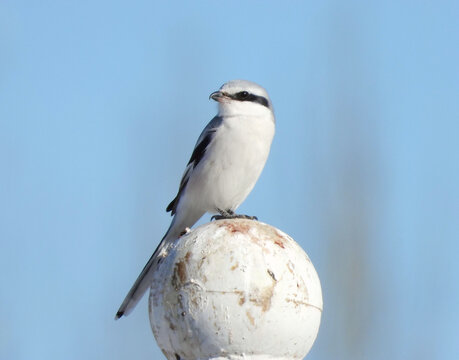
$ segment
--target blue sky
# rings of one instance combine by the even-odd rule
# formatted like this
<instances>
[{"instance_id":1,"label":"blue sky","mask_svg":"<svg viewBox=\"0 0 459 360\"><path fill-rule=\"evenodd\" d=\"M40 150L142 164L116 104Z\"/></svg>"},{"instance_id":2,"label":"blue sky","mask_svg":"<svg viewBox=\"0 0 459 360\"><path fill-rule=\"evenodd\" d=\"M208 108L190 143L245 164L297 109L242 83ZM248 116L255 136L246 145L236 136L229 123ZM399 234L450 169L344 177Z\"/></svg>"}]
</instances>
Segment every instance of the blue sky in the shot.
<instances>
[{"instance_id":1,"label":"blue sky","mask_svg":"<svg viewBox=\"0 0 459 360\"><path fill-rule=\"evenodd\" d=\"M321 279L324 293L323 323L309 359L454 359L459 357L459 280L459 144L459 3L454 1L422 2L395 1L251 2L55 1L5 1L0 4L0 260L1 286L0 359L94 359L157 358L161 356L149 327L146 298L128 318L115 322L113 316L132 283L167 228L171 217L163 211L174 195L198 134L217 110L207 96L227 80L241 78L258 82L269 91L276 111L277 129L268 163L254 190L239 211L254 215L293 236L312 258Z\"/></svg>"}]
</instances>

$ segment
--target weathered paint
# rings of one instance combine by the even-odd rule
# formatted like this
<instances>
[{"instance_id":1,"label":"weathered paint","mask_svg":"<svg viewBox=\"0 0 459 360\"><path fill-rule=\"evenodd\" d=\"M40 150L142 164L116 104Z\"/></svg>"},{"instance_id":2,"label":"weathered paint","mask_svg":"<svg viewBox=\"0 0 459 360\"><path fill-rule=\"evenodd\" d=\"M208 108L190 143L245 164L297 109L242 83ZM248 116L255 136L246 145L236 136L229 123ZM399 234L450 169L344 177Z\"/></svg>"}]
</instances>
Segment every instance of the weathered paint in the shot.
<instances>
[{"instance_id":1,"label":"weathered paint","mask_svg":"<svg viewBox=\"0 0 459 360\"><path fill-rule=\"evenodd\" d=\"M309 258L297 243L282 231L261 222L241 219L215 221L201 226L179 238L156 272L149 299L150 321L155 338L166 357L171 360L221 359L303 359L309 351L318 333L323 304L319 278Z\"/></svg>"}]
</instances>

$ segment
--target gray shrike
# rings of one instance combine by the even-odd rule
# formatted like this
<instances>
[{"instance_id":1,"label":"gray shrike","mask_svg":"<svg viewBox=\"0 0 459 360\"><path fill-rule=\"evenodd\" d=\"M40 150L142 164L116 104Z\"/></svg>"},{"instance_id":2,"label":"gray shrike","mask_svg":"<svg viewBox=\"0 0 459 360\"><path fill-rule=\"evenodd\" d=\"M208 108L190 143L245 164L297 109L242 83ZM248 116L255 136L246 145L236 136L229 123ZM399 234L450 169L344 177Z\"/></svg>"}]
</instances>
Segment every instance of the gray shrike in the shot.
<instances>
[{"instance_id":1,"label":"gray shrike","mask_svg":"<svg viewBox=\"0 0 459 360\"><path fill-rule=\"evenodd\" d=\"M244 215L238 215L234 212L250 193L261 173L267 159L275 130L275 120L271 102L265 89L255 83L243 80L234 80L226 83L217 91L208 97L218 102L218 113L205 128L199 137L181 180L177 195L166 209L174 216L169 228L155 251L130 290L117 313L115 319L129 314L139 301L151 284L155 268L162 258L166 256L172 243L183 234L186 228L191 228L206 212L220 215L212 217L217 219L238 217L255 218Z\"/></svg>"}]
</instances>

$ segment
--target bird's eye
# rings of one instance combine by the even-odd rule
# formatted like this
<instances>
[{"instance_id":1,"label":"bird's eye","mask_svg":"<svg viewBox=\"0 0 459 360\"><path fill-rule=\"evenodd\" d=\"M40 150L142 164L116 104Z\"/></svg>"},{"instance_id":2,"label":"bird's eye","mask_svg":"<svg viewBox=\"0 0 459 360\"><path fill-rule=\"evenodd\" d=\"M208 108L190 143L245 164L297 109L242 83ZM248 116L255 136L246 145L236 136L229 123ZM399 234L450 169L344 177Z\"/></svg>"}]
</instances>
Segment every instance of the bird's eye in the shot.
<instances>
[{"instance_id":1,"label":"bird's eye","mask_svg":"<svg viewBox=\"0 0 459 360\"><path fill-rule=\"evenodd\" d=\"M247 98L249 95L250 94L246 91L242 91L242 92L237 93L237 97L242 100Z\"/></svg>"}]
</instances>

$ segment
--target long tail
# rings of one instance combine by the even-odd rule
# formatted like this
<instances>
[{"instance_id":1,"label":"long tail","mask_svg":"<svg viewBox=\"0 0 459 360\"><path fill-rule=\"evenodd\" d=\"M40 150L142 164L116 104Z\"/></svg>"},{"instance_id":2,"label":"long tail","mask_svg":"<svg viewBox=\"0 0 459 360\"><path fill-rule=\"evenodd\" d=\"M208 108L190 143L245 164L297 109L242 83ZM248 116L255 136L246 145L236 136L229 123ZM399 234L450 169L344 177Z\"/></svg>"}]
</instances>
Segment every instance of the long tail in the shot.
<instances>
[{"instance_id":1,"label":"long tail","mask_svg":"<svg viewBox=\"0 0 459 360\"><path fill-rule=\"evenodd\" d=\"M124 315L128 315L135 307L151 284L153 274L159 259L158 256L164 248L165 248L174 240L180 236L180 231L178 231L178 227L174 226L175 217L168 230L158 246L149 260L138 277L128 293L115 316L115 321Z\"/></svg>"}]
</instances>

